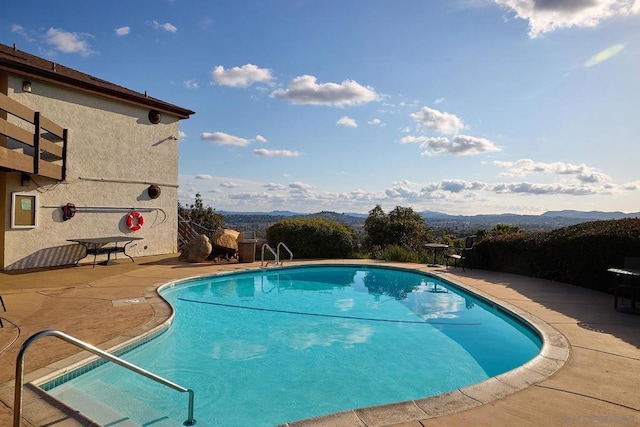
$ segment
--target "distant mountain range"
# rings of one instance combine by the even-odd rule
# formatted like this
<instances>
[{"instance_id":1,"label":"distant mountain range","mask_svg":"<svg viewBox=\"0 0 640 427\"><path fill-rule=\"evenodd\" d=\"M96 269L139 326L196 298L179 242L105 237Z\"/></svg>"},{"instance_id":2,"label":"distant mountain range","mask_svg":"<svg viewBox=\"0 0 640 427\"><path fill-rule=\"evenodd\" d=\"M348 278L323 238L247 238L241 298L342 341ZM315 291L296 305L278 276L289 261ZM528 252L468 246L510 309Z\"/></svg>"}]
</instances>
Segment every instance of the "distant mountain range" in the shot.
<instances>
[{"instance_id":1,"label":"distant mountain range","mask_svg":"<svg viewBox=\"0 0 640 427\"><path fill-rule=\"evenodd\" d=\"M430 227L452 230L468 230L473 231L479 228L491 229L498 224L505 224L514 225L528 231L542 231L555 229L583 222L616 219L640 217L640 212L631 213L595 211L587 212L573 210L549 211L539 215L524 215L508 213L502 214L487 214L467 216L461 215L451 215L427 210L419 213ZM352 227L357 230L363 228L368 214L352 213L341 213L325 211L310 214L287 211L255 212L238 212L216 211L224 216L227 226L241 230L262 230L274 223L281 218L294 217L323 217Z\"/></svg>"},{"instance_id":2,"label":"distant mountain range","mask_svg":"<svg viewBox=\"0 0 640 427\"><path fill-rule=\"evenodd\" d=\"M625 213L617 211L615 212L590 211L586 212L571 210L564 210L560 211L548 211L540 216L553 217L557 217L572 218L588 220L608 220L612 219L635 218L640 217L640 212L630 213Z\"/></svg>"},{"instance_id":3,"label":"distant mountain range","mask_svg":"<svg viewBox=\"0 0 640 427\"><path fill-rule=\"evenodd\" d=\"M539 215L525 215L508 213L500 214L482 214L469 216L461 215L451 215L434 211L424 210L426 211L419 212L423 218L437 218L441 219L454 218L458 219L463 218L512 217L525 217L568 218L586 221L593 220L604 220L640 217L640 212L628 213L617 211L613 212L597 211L589 211L589 212L573 210L549 211ZM323 216L323 214L333 214L349 216L359 218L366 218L369 214L355 213L343 213L329 212L325 211L311 214L288 211L275 210L268 212L248 212L216 211L221 214L233 216L237 215L256 216L273 216L282 217L305 216Z\"/></svg>"}]
</instances>

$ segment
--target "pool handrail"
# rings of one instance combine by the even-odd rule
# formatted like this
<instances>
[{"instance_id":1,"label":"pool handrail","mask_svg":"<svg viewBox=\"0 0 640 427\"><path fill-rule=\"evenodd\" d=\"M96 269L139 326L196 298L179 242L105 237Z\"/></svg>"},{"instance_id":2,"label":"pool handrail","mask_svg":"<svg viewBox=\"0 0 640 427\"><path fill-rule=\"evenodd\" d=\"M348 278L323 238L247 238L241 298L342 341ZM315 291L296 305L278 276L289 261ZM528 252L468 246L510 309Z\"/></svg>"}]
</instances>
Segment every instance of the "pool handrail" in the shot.
<instances>
[{"instance_id":1,"label":"pool handrail","mask_svg":"<svg viewBox=\"0 0 640 427\"><path fill-rule=\"evenodd\" d=\"M26 351L34 341L45 336L54 336L103 358L159 383L178 391L189 393L188 419L182 425L189 426L194 425L197 421L193 418L194 404L194 391L179 385L157 375L98 348L62 332L57 330L45 330L34 334L24 342L17 356L14 395L14 419L13 427L20 427L21 424L23 403L22 394L24 382L24 360Z\"/></svg>"},{"instance_id":2,"label":"pool handrail","mask_svg":"<svg viewBox=\"0 0 640 427\"><path fill-rule=\"evenodd\" d=\"M277 265L279 262L279 257L278 255L268 243L264 243L262 246L261 251L261 266L268 266L268 265L270 261L264 262L265 248L267 249L273 254L274 258L274 263Z\"/></svg>"},{"instance_id":3,"label":"pool handrail","mask_svg":"<svg viewBox=\"0 0 640 427\"><path fill-rule=\"evenodd\" d=\"M289 253L290 257L289 261L292 261L293 259L293 255L292 251L288 248L284 242L280 242L279 244L278 242L276 253L277 251L277 258L281 266L282 264L283 266L283 261L280 261L280 247L282 247Z\"/></svg>"}]
</instances>

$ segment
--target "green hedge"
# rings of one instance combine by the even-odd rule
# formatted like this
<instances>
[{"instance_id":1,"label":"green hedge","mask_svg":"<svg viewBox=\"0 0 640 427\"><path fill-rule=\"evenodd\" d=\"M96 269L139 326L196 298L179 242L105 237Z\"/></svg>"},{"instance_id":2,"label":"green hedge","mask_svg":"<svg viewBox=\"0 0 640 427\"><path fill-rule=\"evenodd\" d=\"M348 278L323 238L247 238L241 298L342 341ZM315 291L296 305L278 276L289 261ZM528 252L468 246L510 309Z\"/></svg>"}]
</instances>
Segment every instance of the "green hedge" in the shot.
<instances>
[{"instance_id":1,"label":"green hedge","mask_svg":"<svg viewBox=\"0 0 640 427\"><path fill-rule=\"evenodd\" d=\"M346 258L352 255L356 248L356 238L354 230L339 223L317 217L319 218L298 218L284 219L279 221L268 228L266 234L268 242L275 248L278 243L282 242L290 248L296 258Z\"/></svg>"},{"instance_id":2,"label":"green hedge","mask_svg":"<svg viewBox=\"0 0 640 427\"><path fill-rule=\"evenodd\" d=\"M613 276L605 270L611 267L623 265L625 255L640 257L640 218L587 222L547 232L510 234L492 237L477 244L473 254L473 264L479 268L525 275L563 282L603 291L608 291L613 283Z\"/></svg>"}]
</instances>

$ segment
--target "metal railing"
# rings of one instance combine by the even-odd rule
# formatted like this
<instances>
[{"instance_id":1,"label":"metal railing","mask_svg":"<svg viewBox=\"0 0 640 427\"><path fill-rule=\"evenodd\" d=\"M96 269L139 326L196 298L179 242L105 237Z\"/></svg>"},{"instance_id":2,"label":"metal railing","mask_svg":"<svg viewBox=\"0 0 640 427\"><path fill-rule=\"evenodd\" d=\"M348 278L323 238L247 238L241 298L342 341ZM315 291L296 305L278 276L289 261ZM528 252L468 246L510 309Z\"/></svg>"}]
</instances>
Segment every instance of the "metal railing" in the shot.
<instances>
[{"instance_id":1,"label":"metal railing","mask_svg":"<svg viewBox=\"0 0 640 427\"><path fill-rule=\"evenodd\" d=\"M273 261L275 265L283 265L283 263L280 259L280 247L284 248L290 255L289 261L293 260L293 253L283 242L279 242L275 251L267 242L262 245L261 256L261 266L267 266L271 261L264 262L265 249L272 253L275 259Z\"/></svg>"},{"instance_id":2,"label":"metal railing","mask_svg":"<svg viewBox=\"0 0 640 427\"><path fill-rule=\"evenodd\" d=\"M280 242L277 246L277 251L276 249L277 255L278 260L281 266L283 263L284 262L280 261L280 248L282 247L288 252L290 256L289 261L292 261L293 259L293 254L291 250L282 242Z\"/></svg>"},{"instance_id":3,"label":"metal railing","mask_svg":"<svg viewBox=\"0 0 640 427\"><path fill-rule=\"evenodd\" d=\"M265 261L264 257L265 253L265 249L272 253L275 259L274 262L277 265L279 261L277 253L271 247L268 243L264 243L262 246L261 251L261 266L268 266L268 265L270 261L267 261L266 265L264 262Z\"/></svg>"},{"instance_id":4,"label":"metal railing","mask_svg":"<svg viewBox=\"0 0 640 427\"><path fill-rule=\"evenodd\" d=\"M193 390L185 388L146 370L130 363L98 348L57 330L44 330L33 335L24 342L17 357L16 366L14 401L14 427L21 427L22 411L23 404L22 399L24 380L24 360L26 351L34 341L45 336L54 336L105 359L117 364L134 372L173 389L182 392L187 392L189 395L188 419L182 423L186 426L194 425L197 421L193 418L194 402L194 394Z\"/></svg>"}]
</instances>

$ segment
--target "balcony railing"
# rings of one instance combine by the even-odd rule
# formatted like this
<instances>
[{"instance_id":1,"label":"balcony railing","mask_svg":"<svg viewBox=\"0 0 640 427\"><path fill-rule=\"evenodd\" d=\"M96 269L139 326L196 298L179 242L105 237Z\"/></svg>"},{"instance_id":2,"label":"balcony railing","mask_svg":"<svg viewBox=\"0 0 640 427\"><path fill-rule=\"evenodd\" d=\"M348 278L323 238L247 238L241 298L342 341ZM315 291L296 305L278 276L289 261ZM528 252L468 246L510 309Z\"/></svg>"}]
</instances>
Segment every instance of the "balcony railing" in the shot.
<instances>
[{"instance_id":1,"label":"balcony railing","mask_svg":"<svg viewBox=\"0 0 640 427\"><path fill-rule=\"evenodd\" d=\"M67 130L39 113L0 93L0 170L20 172L47 177L62 181L65 180L67 139Z\"/></svg>"}]
</instances>

